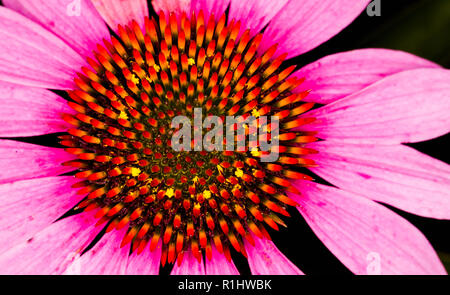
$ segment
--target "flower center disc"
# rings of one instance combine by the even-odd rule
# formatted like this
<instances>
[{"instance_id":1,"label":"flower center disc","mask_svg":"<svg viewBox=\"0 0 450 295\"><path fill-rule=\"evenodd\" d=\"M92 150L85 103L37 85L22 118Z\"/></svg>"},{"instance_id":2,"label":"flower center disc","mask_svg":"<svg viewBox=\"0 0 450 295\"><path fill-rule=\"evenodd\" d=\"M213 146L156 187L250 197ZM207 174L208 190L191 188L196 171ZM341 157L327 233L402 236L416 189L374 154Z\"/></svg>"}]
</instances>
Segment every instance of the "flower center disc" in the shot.
<instances>
[{"instance_id":1,"label":"flower center disc","mask_svg":"<svg viewBox=\"0 0 450 295\"><path fill-rule=\"evenodd\" d=\"M290 179L312 179L296 170L315 163L300 156L316 152L300 145L317 140L312 134L298 131L298 127L313 120L296 117L312 108L313 104L300 102L309 92L295 93L291 91L304 80L289 76L295 67L280 68L286 55L275 56L276 44L262 54L257 53L262 34L251 37L249 29L239 37L240 22L231 21L227 27L225 14L216 21L213 14L206 23L202 11L197 16L171 14L168 18L161 12L158 21L146 18L144 33L134 20L130 26L118 26L118 36L97 46L94 59L87 59L92 69L85 67L75 80L79 89L68 92L72 100L69 104L76 114L64 114L62 118L76 127L60 138L68 153L76 154L79 159L64 163L79 169L75 176L82 180L74 186L86 198L75 208L83 210L99 209L96 215L100 223L107 223L107 231L129 227L121 246L132 243L132 251L142 252L147 244L152 252L160 244L162 248L161 263L181 262L184 251L190 249L199 262L203 254L211 260L213 245L230 260L230 248L246 255L243 239L253 244L253 236L270 238L265 225L277 230L279 225L285 225L278 215L289 216L285 206L297 204L285 195L285 190L294 191ZM279 126L255 121L258 128L265 128L270 136L277 127L278 153L277 162L265 162L260 159L266 152L259 148L260 141L253 142L253 148L240 151L174 151L171 140L175 130L170 127L173 117L181 115L191 118L198 107L205 116L214 115L223 118L227 116L276 116L279 120Z\"/></svg>"}]
</instances>

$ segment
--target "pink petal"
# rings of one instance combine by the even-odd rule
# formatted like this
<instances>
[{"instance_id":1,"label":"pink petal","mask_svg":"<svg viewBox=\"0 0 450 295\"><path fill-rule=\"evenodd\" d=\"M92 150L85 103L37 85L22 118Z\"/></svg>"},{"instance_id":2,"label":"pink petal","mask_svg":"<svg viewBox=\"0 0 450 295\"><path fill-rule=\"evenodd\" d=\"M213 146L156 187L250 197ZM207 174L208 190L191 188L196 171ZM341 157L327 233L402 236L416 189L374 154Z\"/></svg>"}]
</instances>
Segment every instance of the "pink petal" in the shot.
<instances>
[{"instance_id":1,"label":"pink petal","mask_svg":"<svg viewBox=\"0 0 450 295\"><path fill-rule=\"evenodd\" d=\"M182 13L182 12L186 12L189 16L191 12L191 6L192 0L153 0L152 3L154 9L158 14L161 10L162 11L166 14L173 12L177 13L178 15Z\"/></svg>"},{"instance_id":2,"label":"pink petal","mask_svg":"<svg viewBox=\"0 0 450 295\"><path fill-rule=\"evenodd\" d=\"M119 1L115 0L91 0L93 4L106 22L114 31L117 31L118 25L129 25L133 19L139 24L141 28L144 28L144 23L145 17L149 17L148 10L147 0L123 0Z\"/></svg>"},{"instance_id":3,"label":"pink petal","mask_svg":"<svg viewBox=\"0 0 450 295\"><path fill-rule=\"evenodd\" d=\"M295 265L278 250L272 241L265 239L258 238L257 236L252 235L255 242L254 246L247 241L244 241L245 249L248 255L248 261L252 275L303 275L303 272L298 269Z\"/></svg>"},{"instance_id":4,"label":"pink petal","mask_svg":"<svg viewBox=\"0 0 450 295\"><path fill-rule=\"evenodd\" d=\"M293 184L302 192L302 197L289 193L290 197L299 203L298 209L317 236L334 255L347 267L356 274L446 274L445 270L432 247L423 234L407 221L398 215L381 205L360 196L331 187L304 181L298 181Z\"/></svg>"},{"instance_id":5,"label":"pink petal","mask_svg":"<svg viewBox=\"0 0 450 295\"><path fill-rule=\"evenodd\" d=\"M213 13L216 19L220 18L227 8L230 0L153 0L152 3L155 10L158 14L162 10L167 16L171 11L179 14L184 11L190 16L191 12L195 12L197 16L201 9L204 14L206 22L208 20L209 16Z\"/></svg>"},{"instance_id":6,"label":"pink petal","mask_svg":"<svg viewBox=\"0 0 450 295\"><path fill-rule=\"evenodd\" d=\"M197 15L201 11L199 10L203 10L205 17L205 19L209 18L210 14L214 14L217 21L218 20L226 10L229 4L230 0L192 0L191 8L195 11Z\"/></svg>"},{"instance_id":7,"label":"pink petal","mask_svg":"<svg viewBox=\"0 0 450 295\"><path fill-rule=\"evenodd\" d=\"M95 47L102 39L110 36L108 29L100 15L89 0L80 0L76 1L68 0L3 0L5 6L14 10L41 25L46 29L58 36L82 56L90 56Z\"/></svg>"},{"instance_id":8,"label":"pink petal","mask_svg":"<svg viewBox=\"0 0 450 295\"><path fill-rule=\"evenodd\" d=\"M188 250L184 252L184 254L183 259L180 266L179 267L177 262L175 262L174 266L171 272L171 275L205 275L205 267L203 261L200 262L195 258L190 250Z\"/></svg>"},{"instance_id":9,"label":"pink petal","mask_svg":"<svg viewBox=\"0 0 450 295\"><path fill-rule=\"evenodd\" d=\"M67 105L67 101L52 92L45 89L23 86L0 81L0 136L5 137L17 137L32 136L67 131L71 126L62 119L62 113L73 113L73 110Z\"/></svg>"},{"instance_id":10,"label":"pink petal","mask_svg":"<svg viewBox=\"0 0 450 295\"><path fill-rule=\"evenodd\" d=\"M49 176L54 176L75 170L73 168L61 165L61 163L68 161L73 160L74 156L59 148L52 148L31 144L8 140L0 140L0 167L4 167L0 170L0 184L10 182L27 179L37 178ZM3 168L8 166L8 170Z\"/></svg>"},{"instance_id":11,"label":"pink petal","mask_svg":"<svg viewBox=\"0 0 450 295\"><path fill-rule=\"evenodd\" d=\"M441 66L429 61L405 52L385 49L360 49L351 51L329 55L304 67L293 75L307 80L295 90L300 91L311 90L311 92L304 100L323 104L328 104L360 90L385 77L402 71L420 68L437 68Z\"/></svg>"},{"instance_id":12,"label":"pink petal","mask_svg":"<svg viewBox=\"0 0 450 295\"><path fill-rule=\"evenodd\" d=\"M238 0L231 0L229 14L228 18L231 20L235 19L241 21L241 33L250 28L251 35L255 35L265 27L280 10L287 4L288 0L280 0L276 1L270 0L250 0L246 1Z\"/></svg>"},{"instance_id":13,"label":"pink petal","mask_svg":"<svg viewBox=\"0 0 450 295\"><path fill-rule=\"evenodd\" d=\"M127 275L158 275L160 267L161 249L161 240L158 246L154 251L150 251L147 244L147 247L143 251L143 252L138 255L136 250L129 256L128 261L126 272Z\"/></svg>"},{"instance_id":14,"label":"pink petal","mask_svg":"<svg viewBox=\"0 0 450 295\"><path fill-rule=\"evenodd\" d=\"M51 177L19 181L0 185L0 242L0 253L30 238L39 231L50 225L54 221L76 205L83 197L76 194L76 190L72 189L71 185L77 181L74 177L68 176L62 177Z\"/></svg>"},{"instance_id":15,"label":"pink petal","mask_svg":"<svg viewBox=\"0 0 450 295\"><path fill-rule=\"evenodd\" d=\"M288 58L294 57L310 50L325 42L338 33L353 21L367 6L370 0L353 1L343 0L305 0L301 1L289 1L277 15L273 17L264 34L263 42L261 44L261 52L266 50L275 43L279 44L279 49L283 52L288 53Z\"/></svg>"},{"instance_id":16,"label":"pink petal","mask_svg":"<svg viewBox=\"0 0 450 295\"><path fill-rule=\"evenodd\" d=\"M121 230L113 230L101 237L99 241L89 250L73 261L71 267L74 273L65 273L68 274L93 275L121 275L125 274L130 249L128 245L121 248L120 246L123 238L127 231L127 226Z\"/></svg>"},{"instance_id":17,"label":"pink petal","mask_svg":"<svg viewBox=\"0 0 450 295\"><path fill-rule=\"evenodd\" d=\"M37 24L23 16L5 7L0 7L0 57L0 80L24 85L55 89L70 89L74 87L73 79L75 74L85 63L82 57L60 39Z\"/></svg>"},{"instance_id":18,"label":"pink petal","mask_svg":"<svg viewBox=\"0 0 450 295\"><path fill-rule=\"evenodd\" d=\"M218 251L215 246L216 245L212 245L212 256L211 260L207 259L205 261L205 270L207 275L239 275L239 272L232 261L228 261L224 255L218 252Z\"/></svg>"},{"instance_id":19,"label":"pink petal","mask_svg":"<svg viewBox=\"0 0 450 295\"><path fill-rule=\"evenodd\" d=\"M338 140L342 142L391 144L424 141L450 132L450 71L441 69L418 69L395 74L383 79L360 91L340 100L302 115L309 117L314 117L318 120L300 128L306 131L318 131L318 137L330 140Z\"/></svg>"},{"instance_id":20,"label":"pink petal","mask_svg":"<svg viewBox=\"0 0 450 295\"><path fill-rule=\"evenodd\" d=\"M386 146L378 145L366 145L344 144L333 142L322 141L307 145L308 147L318 150L319 154L311 156L319 166L309 169L334 185L344 190L353 192L365 197L391 205L414 214L433 218L450 219L450 165L444 163L421 153L409 147L401 145Z\"/></svg>"},{"instance_id":21,"label":"pink petal","mask_svg":"<svg viewBox=\"0 0 450 295\"><path fill-rule=\"evenodd\" d=\"M0 274L30 275L61 274L65 272L67 268L81 252L93 239L99 232L103 228L93 226L98 221L94 217L95 212L87 212L68 217L54 223L38 233L32 238L0 254Z\"/></svg>"}]
</instances>

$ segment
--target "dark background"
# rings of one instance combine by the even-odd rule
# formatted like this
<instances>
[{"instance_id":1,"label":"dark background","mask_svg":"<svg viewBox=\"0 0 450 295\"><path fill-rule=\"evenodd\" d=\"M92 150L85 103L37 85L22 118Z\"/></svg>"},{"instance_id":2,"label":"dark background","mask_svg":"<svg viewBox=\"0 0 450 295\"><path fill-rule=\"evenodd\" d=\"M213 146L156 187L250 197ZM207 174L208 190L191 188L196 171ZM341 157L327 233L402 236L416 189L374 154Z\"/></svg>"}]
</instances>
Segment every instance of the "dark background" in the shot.
<instances>
[{"instance_id":1,"label":"dark background","mask_svg":"<svg viewBox=\"0 0 450 295\"><path fill-rule=\"evenodd\" d=\"M433 61L446 68L450 68L450 39L449 35L450 21L450 0L381 0L381 16L370 17L364 12L349 26L336 36L312 51L287 62L292 64L305 65L329 54L360 48L386 48L403 50ZM304 272L308 274L351 274L348 270L334 257L312 232L296 209L289 210L292 217L285 220L288 228L281 228L279 232L269 231L277 247ZM448 238L450 230L450 221L434 220L416 216L391 208L396 212L407 219L425 234L438 253L446 268L450 273L450 242ZM450 136L448 135L429 141L409 145L422 152L449 163ZM17 138L17 140L51 146L57 146L56 136L51 135L28 138ZM239 254L234 253L235 262L242 274L250 274L249 269L245 259ZM162 274L168 274L171 269L166 267L162 270Z\"/></svg>"}]
</instances>

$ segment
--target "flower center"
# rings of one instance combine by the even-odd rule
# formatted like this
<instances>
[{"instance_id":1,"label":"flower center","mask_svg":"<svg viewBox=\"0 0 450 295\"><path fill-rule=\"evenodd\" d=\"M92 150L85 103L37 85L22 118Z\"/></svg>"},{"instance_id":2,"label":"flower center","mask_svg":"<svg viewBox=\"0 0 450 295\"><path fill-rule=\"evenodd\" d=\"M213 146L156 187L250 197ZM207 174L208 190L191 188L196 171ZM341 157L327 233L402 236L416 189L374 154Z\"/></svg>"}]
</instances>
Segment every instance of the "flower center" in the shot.
<instances>
[{"instance_id":1,"label":"flower center","mask_svg":"<svg viewBox=\"0 0 450 295\"><path fill-rule=\"evenodd\" d=\"M76 154L79 159L64 163L79 169L75 176L82 180L74 186L86 197L76 208L84 210L100 209L96 215L101 222L108 222L106 231L129 227L121 246L132 243L132 251L141 252L148 243L152 252L162 240L162 263L181 261L185 250L190 249L200 262L203 253L210 260L212 244L229 259L231 248L246 255L242 240L254 241L250 232L260 238L270 238L265 226L278 230L278 225L285 225L279 215L289 216L286 207L297 204L284 194L286 190L295 191L290 179L312 179L299 172L299 168L315 164L301 156L316 151L302 147L303 143L315 141L313 134L291 130L314 119L297 119L298 115L312 108L313 104L300 102L309 92L295 94L291 91L303 81L289 76L295 67L280 68L286 55L275 56L276 44L260 55L257 50L262 38L261 33L251 38L249 29L239 37L240 22L231 21L227 27L225 14L216 22L213 15L205 22L202 11L197 16L191 16L170 14L169 19L161 12L158 20L146 19L144 33L135 21L129 26L118 26L118 38L113 36L94 52L96 60L87 58L92 69L84 68L75 80L79 89L68 92L72 100L69 104L77 113L73 115L64 114L63 118L76 127L68 130L69 135L64 135L61 142L69 153ZM262 161L263 157L271 152L261 148L261 138L251 141L252 147L236 151L224 150L174 150L172 139L177 130L171 128L171 121L178 116L187 116L193 123L195 110L201 110L205 116L216 116L223 119L227 116L255 117L253 126L265 130L271 139L277 139L275 162ZM273 116L279 119L279 125L261 121L261 116ZM252 133L249 124L242 135L247 136Z\"/></svg>"}]
</instances>

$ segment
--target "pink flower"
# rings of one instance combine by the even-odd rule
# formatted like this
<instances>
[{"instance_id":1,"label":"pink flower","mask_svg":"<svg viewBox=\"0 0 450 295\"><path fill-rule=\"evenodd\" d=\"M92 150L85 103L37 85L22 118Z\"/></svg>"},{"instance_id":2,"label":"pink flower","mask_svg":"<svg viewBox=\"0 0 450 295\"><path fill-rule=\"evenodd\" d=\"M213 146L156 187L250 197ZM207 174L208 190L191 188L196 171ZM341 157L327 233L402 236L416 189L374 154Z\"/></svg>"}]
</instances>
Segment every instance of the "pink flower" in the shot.
<instances>
[{"instance_id":1,"label":"pink flower","mask_svg":"<svg viewBox=\"0 0 450 295\"><path fill-rule=\"evenodd\" d=\"M381 49L363 49L327 56L291 74L294 69L281 66L283 60L305 53L331 38L356 18L370 1L320 0L291 1L253 0L152 0L160 20L148 20L147 1L81 0L3 0L6 7L0 7L0 137L23 137L63 132L60 138L66 150L0 139L0 274L157 274L161 263L174 263L173 274L239 274L230 257L230 250L246 255L252 274L303 274L275 246L265 228L283 224L280 215L289 215L285 208L294 205L318 237L333 254L355 274L367 274L370 257L377 256L381 274L446 274L445 270L427 239L410 223L377 202L385 203L416 215L441 219L450 219L450 166L401 144L427 140L448 133L450 125L450 72L431 62L404 52ZM238 153L176 153L169 150L169 119L177 114L189 113L196 105L215 115L237 114L276 115L281 118L280 155L277 163L260 163L261 151ZM337 187L316 184L309 175L314 173ZM67 90L70 103L48 89ZM107 24L117 35L112 39ZM224 13L228 6L227 23Z\"/></svg>"}]
</instances>

